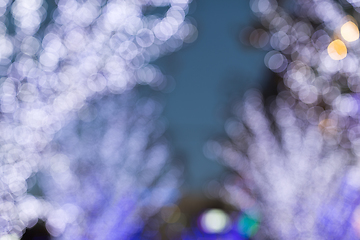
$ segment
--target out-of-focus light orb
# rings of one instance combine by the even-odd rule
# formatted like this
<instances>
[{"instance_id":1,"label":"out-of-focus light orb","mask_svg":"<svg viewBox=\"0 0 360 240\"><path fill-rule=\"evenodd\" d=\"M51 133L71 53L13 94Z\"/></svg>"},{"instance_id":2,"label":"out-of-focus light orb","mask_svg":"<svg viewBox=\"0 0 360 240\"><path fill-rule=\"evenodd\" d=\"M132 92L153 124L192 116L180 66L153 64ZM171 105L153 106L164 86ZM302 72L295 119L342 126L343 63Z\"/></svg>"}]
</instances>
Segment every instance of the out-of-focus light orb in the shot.
<instances>
[{"instance_id":1,"label":"out-of-focus light orb","mask_svg":"<svg viewBox=\"0 0 360 240\"><path fill-rule=\"evenodd\" d=\"M204 231L204 232L212 234L224 232L227 228L230 222L230 220L227 214L223 211L219 209L209 209L203 213L200 220L201 226Z\"/></svg>"},{"instance_id":2,"label":"out-of-focus light orb","mask_svg":"<svg viewBox=\"0 0 360 240\"><path fill-rule=\"evenodd\" d=\"M238 230L241 235L247 237L251 237L255 235L258 230L259 226L259 221L255 216L251 216L247 214L242 214L239 219L238 226Z\"/></svg>"},{"instance_id":3,"label":"out-of-focus light orb","mask_svg":"<svg viewBox=\"0 0 360 240\"><path fill-rule=\"evenodd\" d=\"M341 40L337 39L337 40L332 41L329 45L327 49L329 56L334 60L340 60L345 58L347 54L347 49L345 45Z\"/></svg>"},{"instance_id":4,"label":"out-of-focus light orb","mask_svg":"<svg viewBox=\"0 0 360 240\"><path fill-rule=\"evenodd\" d=\"M359 39L359 30L357 26L354 22L350 21L349 21L342 25L341 30L341 35L346 41L351 42L355 41Z\"/></svg>"},{"instance_id":5,"label":"out-of-focus light orb","mask_svg":"<svg viewBox=\"0 0 360 240\"><path fill-rule=\"evenodd\" d=\"M321 132L326 134L329 135L336 135L336 134L338 131L337 126L337 122L333 119L324 119L319 122L318 126Z\"/></svg>"}]
</instances>

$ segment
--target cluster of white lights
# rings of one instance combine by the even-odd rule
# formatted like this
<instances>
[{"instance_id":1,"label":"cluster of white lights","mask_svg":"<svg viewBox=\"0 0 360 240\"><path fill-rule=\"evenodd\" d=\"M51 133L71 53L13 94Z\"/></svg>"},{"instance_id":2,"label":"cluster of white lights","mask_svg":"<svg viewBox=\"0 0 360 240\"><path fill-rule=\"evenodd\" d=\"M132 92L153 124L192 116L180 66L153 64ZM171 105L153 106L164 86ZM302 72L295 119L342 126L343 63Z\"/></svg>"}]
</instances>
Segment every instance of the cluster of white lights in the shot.
<instances>
[{"instance_id":1,"label":"cluster of white lights","mask_svg":"<svg viewBox=\"0 0 360 240\"><path fill-rule=\"evenodd\" d=\"M144 1L122 0L90 0L86 1L66 0L56 0L57 7L52 14L50 23L44 26L49 4L42 0L18 0L12 1L0 0L0 104L1 112L0 129L1 133L0 164L1 173L0 180L0 219L2 232L21 234L24 228L33 224L33 219L46 218L49 209L43 201L27 195L27 180L47 162L47 147L54 135L74 117L78 111L86 108L87 103L96 95L118 94L127 91L137 84L148 84L155 89L162 89L166 80L159 70L149 63L161 56L177 50L185 43L195 40L197 33L196 27L185 16L189 7L189 0L148 0ZM144 15L144 8L168 7L164 15ZM13 33L6 22L12 15L15 24Z\"/></svg>"},{"instance_id":2,"label":"cluster of white lights","mask_svg":"<svg viewBox=\"0 0 360 240\"><path fill-rule=\"evenodd\" d=\"M241 175L236 180L225 183L223 197L241 209L255 206L255 199L263 217L262 225L268 235L277 239L340 239L345 238L356 239L350 222L359 233L358 211L353 214L358 197L359 189L358 181L349 181L346 177L358 164L360 140L359 116L360 108L359 31L356 19L348 15L337 1L327 0L298 0L291 3L294 11L288 11L289 4L283 7L275 0L252 0L250 4L252 11L258 16L263 28L253 29L249 36L250 43L255 47L270 50L265 57L265 65L284 80L278 87L279 94L267 102L265 107L260 93L248 93L243 103L234 103L232 110L233 117L226 122L225 129L228 136L228 140L210 141L205 148L207 155L220 158ZM358 10L355 1L348 1ZM357 178L359 172L355 170Z\"/></svg>"},{"instance_id":3,"label":"cluster of white lights","mask_svg":"<svg viewBox=\"0 0 360 240\"><path fill-rule=\"evenodd\" d=\"M346 14L340 4L330 0L306 1L299 0L295 2L296 16L290 14L275 1L271 0L253 0L250 7L258 17L266 30L260 29L253 31L250 36L250 43L257 47L273 49L265 57L265 63L267 67L281 76L284 84L292 93L294 97L304 103L309 112L303 117L313 122L313 119L317 119L315 124L321 125L323 120L330 119L327 123L331 123L338 133L337 143L344 147L352 150L354 154L358 156L359 140L357 132L359 121L358 115L360 104L358 94L360 90L360 74L358 66L360 61L359 57L359 31L356 19Z\"/></svg>"},{"instance_id":4,"label":"cluster of white lights","mask_svg":"<svg viewBox=\"0 0 360 240\"><path fill-rule=\"evenodd\" d=\"M345 234L351 230L348 226L350 222L339 219L350 219L352 212L347 210L349 202L347 198L338 198L340 184L348 168L357 159L346 150L338 147L336 141L329 141L331 137L336 139L336 134L329 128L321 128L307 120L302 119L301 115L307 114L307 107L291 95L289 91L282 91L269 108L270 112L266 112L262 101L261 94L252 92L248 93L243 104L235 105L233 109L234 116L232 119L233 131L227 128L229 140L220 140L221 148L211 154L221 159L228 165L236 170L242 177L236 184L230 182L224 188L228 191L234 188L236 189L226 194L236 194L230 198L232 204L241 208L255 207L253 197L255 196L261 211L263 220L261 224L268 230L267 234L278 239L292 239L296 237L303 239L329 239L331 231L325 232L320 229L328 228L326 224L335 223L334 232ZM324 212L324 206L334 199L337 206ZM322 222L323 215L331 216L326 222Z\"/></svg>"},{"instance_id":5,"label":"cluster of white lights","mask_svg":"<svg viewBox=\"0 0 360 240\"><path fill-rule=\"evenodd\" d=\"M46 227L53 236L59 236L63 239L79 239L90 235L92 239L129 239L134 232L139 231L148 217L156 213L172 196L177 186L180 172L172 167L169 162L169 152L166 139L162 136L166 128L165 123L160 120L161 104L151 99L140 99L132 90L121 95L109 96L90 102L87 108L79 112L80 120L73 121L61 130L55 137L50 146L58 151L52 151L47 154L40 183L47 199L54 208L48 212Z\"/></svg>"}]
</instances>

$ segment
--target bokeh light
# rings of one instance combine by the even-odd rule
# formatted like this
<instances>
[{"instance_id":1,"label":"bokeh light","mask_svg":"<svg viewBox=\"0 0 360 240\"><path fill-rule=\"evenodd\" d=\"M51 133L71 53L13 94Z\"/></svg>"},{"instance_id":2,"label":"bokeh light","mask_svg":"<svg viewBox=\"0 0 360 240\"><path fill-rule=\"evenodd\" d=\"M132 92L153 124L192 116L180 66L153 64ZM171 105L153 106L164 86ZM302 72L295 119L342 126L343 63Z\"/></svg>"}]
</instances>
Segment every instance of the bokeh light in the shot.
<instances>
[{"instance_id":1,"label":"bokeh light","mask_svg":"<svg viewBox=\"0 0 360 240\"><path fill-rule=\"evenodd\" d=\"M230 222L230 219L228 215L223 210L217 209L207 209L200 217L200 223L202 228L206 233L210 233L212 234L225 232L229 226Z\"/></svg>"},{"instance_id":2,"label":"bokeh light","mask_svg":"<svg viewBox=\"0 0 360 240\"><path fill-rule=\"evenodd\" d=\"M332 41L329 45L327 49L329 56L334 60L339 60L344 59L347 55L347 49L346 45L340 40L339 39Z\"/></svg>"},{"instance_id":3,"label":"bokeh light","mask_svg":"<svg viewBox=\"0 0 360 240\"><path fill-rule=\"evenodd\" d=\"M119 95L109 95L98 100L94 100L78 113L80 119L75 119L56 134L50 146L54 149L61 148L47 153L48 161L43 166L40 184L48 201L56 208L49 211L46 226L49 232L54 236L60 236L64 239L80 238L90 235L94 239L101 239L105 236L111 239L129 239L131 235L142 228L146 219L158 212L162 206L167 204L176 195L177 179L182 172L172 167L169 161L169 152L166 139L162 135L165 130L165 125L159 119L161 112L161 105L152 99L138 98L133 90ZM168 222L176 222L180 217L181 213L177 207L171 205L161 211L163 218ZM119 223L122 227L118 228Z\"/></svg>"},{"instance_id":4,"label":"bokeh light","mask_svg":"<svg viewBox=\"0 0 360 240\"><path fill-rule=\"evenodd\" d=\"M228 139L218 139L219 149L210 153L234 170L239 174L224 181L224 189L221 196L227 201L244 212L240 217L238 224L238 230L244 237L250 237L259 231L263 234L279 239L293 239L297 236L301 236L305 239L326 239L333 234L331 229L337 233L351 233L348 221L339 220L349 218L352 214L350 199L347 193L353 191L356 197L356 191L340 186L347 171L357 159L346 146L347 142L339 137L341 115L334 111L326 111L318 106L308 107L304 102L295 98L288 90L284 90L264 105L261 94L257 91L251 91L247 93L242 104L233 104L233 115L226 125ZM353 108L341 107L341 111L345 111L347 116ZM357 131L354 129L351 139L357 138ZM257 209L261 215L261 228L259 215L251 209ZM331 228L326 224L333 224ZM357 141L352 140L352 145Z\"/></svg>"},{"instance_id":5,"label":"bokeh light","mask_svg":"<svg viewBox=\"0 0 360 240\"><path fill-rule=\"evenodd\" d=\"M256 215L245 214L241 214L238 221L238 230L241 235L248 238L252 237L257 233L259 226L259 220Z\"/></svg>"},{"instance_id":6,"label":"bokeh light","mask_svg":"<svg viewBox=\"0 0 360 240\"><path fill-rule=\"evenodd\" d=\"M23 0L7 1L0 1L0 15L4 21L0 25L0 108L2 116L0 123L1 134L0 165L3 173L0 178L0 194L2 201L0 211L2 228L5 234L13 234L20 237L26 227L32 226L38 219L44 220L50 233L54 236L63 234L68 225L83 227L80 223L88 213L80 199L65 200L68 193L78 189L80 183L86 182L69 166L82 165L76 155L77 150L70 154L54 143L59 131L75 120L89 122L104 117L90 106L90 102L100 100L102 96L125 93L132 90L137 84L147 84L152 90L166 91L167 79L151 62L162 56L178 50L186 43L194 41L197 36L196 22L186 17L190 1L130 1L105 1L91 0L87 1L65 0L50 1L38 0ZM147 208L145 203L141 210L137 206L129 207L138 211L132 216L141 216L137 213L145 210L144 219L159 209L171 192L178 174L169 170L172 176L166 185L155 185L148 193L144 201L152 202L151 197L158 198L157 207ZM159 144L149 157L151 167L144 164L142 169L153 169L149 173L143 175L142 185L151 182L155 175L160 173L156 168L162 168L161 161L167 162L166 140L163 145ZM135 192L136 187L130 177L136 164L124 166L122 175L124 186L132 186ZM80 140L74 135L70 135L68 141L76 145L78 140L96 144L93 132L87 130ZM144 129L143 133L134 134L134 139L131 147L140 148L145 144L147 131L153 131ZM158 110L158 104L152 102L145 107L143 121L151 121L152 111ZM163 15L145 14L142 10L147 7L167 7ZM129 234L142 225L141 220L128 221L127 230ZM91 186L92 179L84 190L83 196L92 196L92 191L96 192L95 186ZM123 200L131 206L134 200L129 193L129 199ZM102 170L110 167L104 161ZM160 123L159 129L165 129L164 124ZM122 198L119 190L117 201ZM109 169L108 177L114 176ZM156 131L160 137L163 130ZM124 108L124 113L133 114ZM104 183L114 179L98 181ZM125 212L121 216L127 216Z\"/></svg>"},{"instance_id":7,"label":"bokeh light","mask_svg":"<svg viewBox=\"0 0 360 240\"><path fill-rule=\"evenodd\" d=\"M359 167L360 145L359 115L360 97L359 49L358 39L359 1L306 0L288 1L264 0L252 0L249 7L258 18L258 23L241 31L248 38L242 42L267 51L264 58L265 66L277 75L272 80L273 85L271 90L265 89L263 94L256 91L248 91L242 102L234 102L231 106L230 118L225 123L226 137L209 140L204 147L204 154L228 166L236 172L224 180L216 195L234 206L243 213L239 226L247 237L251 237L251 226L259 229L259 239L359 239L354 234L354 229L359 232L357 207L360 199L359 184L349 184L347 177L353 175L352 179L358 179L359 172L348 174ZM246 210L257 207L261 214L261 228L258 218L246 215ZM215 196L214 192L209 192L209 196Z\"/></svg>"},{"instance_id":8,"label":"bokeh light","mask_svg":"<svg viewBox=\"0 0 360 240\"><path fill-rule=\"evenodd\" d=\"M354 22L350 21L349 21L345 23L341 26L341 35L346 41L351 42L355 41L359 39L359 31L358 27Z\"/></svg>"},{"instance_id":9,"label":"bokeh light","mask_svg":"<svg viewBox=\"0 0 360 240\"><path fill-rule=\"evenodd\" d=\"M341 2L329 1L294 1L287 4L269 0L254 0L249 3L251 8L263 27L257 29L247 28L248 42L255 47L269 51L265 56L264 62L267 67L274 72L279 74L285 87L293 94L294 98L304 103L304 108L310 109L317 105L322 105L323 110L327 109L339 115L338 124L342 126L347 126L359 123L359 119L354 114L358 95L349 93L358 93L360 88L358 68L359 62L359 47L356 42L359 37L359 32L357 24L358 12L352 16L348 15L347 8L358 11L358 4L354 1ZM356 152L354 142L346 139L348 134L348 127L340 127L336 134L340 136L331 139L346 145ZM317 119L315 124L319 124L321 120ZM349 144L345 144L347 140Z\"/></svg>"}]
</instances>

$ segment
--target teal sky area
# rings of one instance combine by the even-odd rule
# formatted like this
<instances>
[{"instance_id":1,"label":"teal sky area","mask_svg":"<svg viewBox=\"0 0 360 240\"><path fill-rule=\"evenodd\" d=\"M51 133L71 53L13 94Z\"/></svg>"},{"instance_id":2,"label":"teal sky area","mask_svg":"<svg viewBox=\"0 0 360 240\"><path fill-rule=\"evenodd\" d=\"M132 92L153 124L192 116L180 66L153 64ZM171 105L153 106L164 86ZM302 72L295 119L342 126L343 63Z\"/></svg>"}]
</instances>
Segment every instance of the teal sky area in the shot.
<instances>
[{"instance_id":1,"label":"teal sky area","mask_svg":"<svg viewBox=\"0 0 360 240\"><path fill-rule=\"evenodd\" d=\"M198 37L195 42L177 52L159 59L156 63L166 75L170 75L175 79L176 87L172 92L166 95L165 115L169 123L169 135L175 152L181 155L185 163L185 181L183 187L185 192L201 191L206 183L213 179L218 179L224 171L224 167L212 160L207 159L203 153L203 147L207 140L224 132L223 127L225 120L224 110L227 102L235 96L240 96L248 89L252 87L259 87L265 78L267 73L263 59L267 52L240 44L239 37L240 30L256 24L256 18L250 10L249 1L243 0L194 0L190 7L189 16L196 20L198 31Z\"/></svg>"}]
</instances>

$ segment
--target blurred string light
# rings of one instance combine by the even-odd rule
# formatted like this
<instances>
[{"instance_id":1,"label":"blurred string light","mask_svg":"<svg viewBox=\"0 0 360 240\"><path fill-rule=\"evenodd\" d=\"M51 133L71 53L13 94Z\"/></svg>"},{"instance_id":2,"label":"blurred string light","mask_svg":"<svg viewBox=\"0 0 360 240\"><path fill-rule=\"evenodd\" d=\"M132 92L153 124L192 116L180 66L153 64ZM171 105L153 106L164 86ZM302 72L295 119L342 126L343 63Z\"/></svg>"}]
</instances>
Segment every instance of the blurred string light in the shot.
<instances>
[{"instance_id":1,"label":"blurred string light","mask_svg":"<svg viewBox=\"0 0 360 240\"><path fill-rule=\"evenodd\" d=\"M46 226L49 232L54 236L59 236L63 239L80 239L84 238L97 239L130 239L131 235L141 229L148 217L158 212L160 208L176 196L175 190L178 186L178 182L181 172L170 165L169 161L169 152L166 140L163 136L166 127L164 122L160 121L161 105L156 101L149 99L138 99L132 91L121 95L107 96L102 99L90 102L86 109L78 113L83 120L77 120L72 122L58 133L50 146L59 151L51 151L45 155L48 161L44 163L41 180L41 185L47 200L52 204L53 208L48 214ZM172 218L165 216L168 222L178 220L180 212L175 209Z\"/></svg>"},{"instance_id":2,"label":"blurred string light","mask_svg":"<svg viewBox=\"0 0 360 240\"><path fill-rule=\"evenodd\" d=\"M35 224L34 219L41 218L45 219L52 206L39 198L27 194L27 180L51 159L45 157L46 147L52 140L54 135L74 117L76 112L81 111L95 95L119 94L131 89L137 84L149 84L153 89L162 90L166 84L166 79L158 69L149 63L161 56L180 49L184 43L188 43L196 40L197 32L194 23L185 17L189 7L189 0L134 1L130 0L123 1L113 0L108 1L96 0L81 1L71 0L56 0L57 7L51 16L47 16L49 4L42 0L0 0L0 107L2 117L0 121L1 137L0 163L1 175L0 193L1 197L0 222L0 235L11 233L21 235L24 228ZM164 15L144 15L144 9L162 7L169 6ZM57 168L64 170L65 176L73 176L64 163ZM65 210L60 210L54 219L61 219ZM8 23L14 21L14 26Z\"/></svg>"},{"instance_id":3,"label":"blurred string light","mask_svg":"<svg viewBox=\"0 0 360 240\"><path fill-rule=\"evenodd\" d=\"M219 159L238 172L241 177L236 181L226 181L221 196L240 209L258 208L261 213L262 234L278 239L357 239L355 232L359 232L357 206L359 202L359 185L348 179L352 171L358 167L359 149L359 94L360 88L359 57L359 31L356 18L359 5L354 1L349 1L350 7L355 17L349 16L338 2L330 0L299 0L289 3L295 9L289 10L289 5L281 5L277 0L252 0L249 5L262 24L262 29L251 29L248 34L250 45L270 51L265 56L265 65L284 80L278 87L279 95L264 104L259 93L248 93L243 104L237 103L233 106L232 117L225 123L225 129L228 136L227 140L209 141L204 148L206 154Z\"/></svg>"},{"instance_id":4,"label":"blurred string light","mask_svg":"<svg viewBox=\"0 0 360 240\"><path fill-rule=\"evenodd\" d=\"M299 0L294 2L295 13L291 13L274 0L252 0L250 4L252 10L259 18L264 29L254 29L249 35L249 41L254 46L272 50L265 56L265 63L268 68L282 76L284 80L284 84L292 91L296 98L309 105L326 104L327 108L335 109L335 99L342 99L345 93L349 91L356 93L360 91L354 87L358 79L358 46L359 31L355 18L347 15L339 3L330 0L314 1L305 1ZM339 115L345 119L350 115L340 110Z\"/></svg>"},{"instance_id":5,"label":"blurred string light","mask_svg":"<svg viewBox=\"0 0 360 240\"><path fill-rule=\"evenodd\" d=\"M265 56L265 65L274 72L279 74L283 81L283 85L290 90L295 98L301 101L311 114L311 119L321 125L326 122L333 124L332 128L339 136L336 141L343 147L351 150L357 155L358 144L351 132L356 131L359 122L358 113L359 105L358 96L360 89L359 56L359 31L356 18L358 7L354 1L349 1L349 7L353 6L354 17L348 15L340 4L332 0L310 1L297 0L291 3L295 11L288 10L288 6L284 7L274 0L251 0L250 5L252 10L259 18L263 28L251 30L249 34L249 41L253 46L271 50ZM331 116L332 121L327 121L325 116Z\"/></svg>"},{"instance_id":6,"label":"blurred string light","mask_svg":"<svg viewBox=\"0 0 360 240\"><path fill-rule=\"evenodd\" d=\"M230 199L232 204L245 212L256 209L261 213L262 234L278 239L356 239L343 236L354 236L354 231L350 224L355 207L359 204L359 184L354 179L356 172L348 174L349 169L353 172L353 166L357 166L357 157L352 154L348 150L338 146L337 140L339 136L336 131L332 129L332 114L327 115L329 129L329 133L323 133L324 129L318 126L317 121L312 118L318 110L314 108L309 111L306 105L293 97L291 93L283 90L265 109L260 92L248 92L243 104L234 104L233 109L233 116L226 126L228 139L218 140L219 148L209 148L209 153L237 171L242 178L236 181L226 181L224 199ZM258 227L260 220L259 216L249 218L246 214L239 222L239 227L244 234L252 235ZM349 175L349 180L344 179L344 175ZM231 189L238 189L232 194Z\"/></svg>"}]
</instances>

